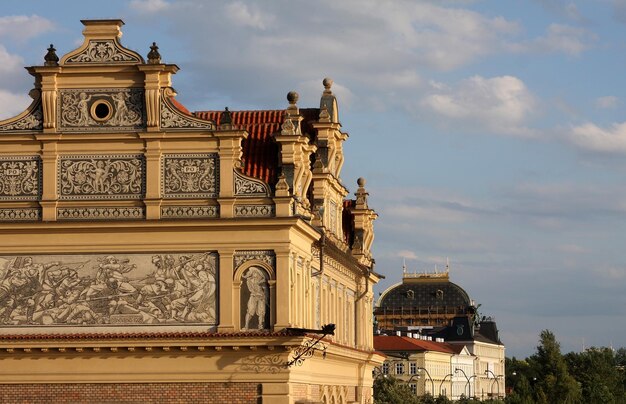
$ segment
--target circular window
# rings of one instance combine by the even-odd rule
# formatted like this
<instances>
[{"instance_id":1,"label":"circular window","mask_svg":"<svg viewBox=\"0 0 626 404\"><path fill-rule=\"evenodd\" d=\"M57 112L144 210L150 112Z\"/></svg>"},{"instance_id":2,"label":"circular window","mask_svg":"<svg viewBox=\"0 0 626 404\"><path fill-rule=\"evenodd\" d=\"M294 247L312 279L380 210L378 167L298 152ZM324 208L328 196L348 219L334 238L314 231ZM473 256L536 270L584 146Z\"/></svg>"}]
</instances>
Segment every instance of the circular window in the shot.
<instances>
[{"instance_id":1,"label":"circular window","mask_svg":"<svg viewBox=\"0 0 626 404\"><path fill-rule=\"evenodd\" d=\"M111 118L113 110L112 105L108 101L104 100L96 100L92 105L90 110L92 118L97 121L103 122Z\"/></svg>"}]
</instances>

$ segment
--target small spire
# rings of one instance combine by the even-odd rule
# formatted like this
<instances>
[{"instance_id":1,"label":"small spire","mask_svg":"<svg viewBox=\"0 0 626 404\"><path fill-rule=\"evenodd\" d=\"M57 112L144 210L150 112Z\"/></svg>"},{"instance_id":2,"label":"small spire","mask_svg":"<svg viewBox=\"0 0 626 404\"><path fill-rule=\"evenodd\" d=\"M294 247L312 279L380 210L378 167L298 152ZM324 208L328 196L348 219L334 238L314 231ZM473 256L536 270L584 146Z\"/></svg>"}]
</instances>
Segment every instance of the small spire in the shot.
<instances>
[{"instance_id":1,"label":"small spire","mask_svg":"<svg viewBox=\"0 0 626 404\"><path fill-rule=\"evenodd\" d=\"M402 268L403 270L403 274L406 274L407 270L406 263L406 258L403 258L403 264Z\"/></svg>"},{"instance_id":2,"label":"small spire","mask_svg":"<svg viewBox=\"0 0 626 404\"><path fill-rule=\"evenodd\" d=\"M332 78L327 77L323 79L323 85L325 89L324 92L324 94L332 94L331 88L333 83L333 82Z\"/></svg>"},{"instance_id":3,"label":"small spire","mask_svg":"<svg viewBox=\"0 0 626 404\"><path fill-rule=\"evenodd\" d=\"M287 95L287 99L290 105L291 107L291 105L295 106L296 105L299 98L299 94L295 91L290 91Z\"/></svg>"},{"instance_id":4,"label":"small spire","mask_svg":"<svg viewBox=\"0 0 626 404\"><path fill-rule=\"evenodd\" d=\"M446 260L446 273L450 272L449 271L449 257L447 257Z\"/></svg>"},{"instance_id":5,"label":"small spire","mask_svg":"<svg viewBox=\"0 0 626 404\"><path fill-rule=\"evenodd\" d=\"M357 181L358 188L356 194L355 192L356 200L356 208L359 209L368 209L367 201L368 197L369 194L366 192L365 188L365 184L366 182L364 178L360 177Z\"/></svg>"},{"instance_id":6,"label":"small spire","mask_svg":"<svg viewBox=\"0 0 626 404\"><path fill-rule=\"evenodd\" d=\"M50 44L50 46L47 50L47 52L45 56L44 57L45 62L44 65L47 66L58 66L59 58L56 54L56 50L53 45L54 44Z\"/></svg>"},{"instance_id":7,"label":"small spire","mask_svg":"<svg viewBox=\"0 0 626 404\"><path fill-rule=\"evenodd\" d=\"M153 42L152 46L150 46L150 51L147 56L148 58L148 63L151 64L160 64L161 62L161 56L159 52L158 51L159 47L156 44L156 42Z\"/></svg>"}]
</instances>

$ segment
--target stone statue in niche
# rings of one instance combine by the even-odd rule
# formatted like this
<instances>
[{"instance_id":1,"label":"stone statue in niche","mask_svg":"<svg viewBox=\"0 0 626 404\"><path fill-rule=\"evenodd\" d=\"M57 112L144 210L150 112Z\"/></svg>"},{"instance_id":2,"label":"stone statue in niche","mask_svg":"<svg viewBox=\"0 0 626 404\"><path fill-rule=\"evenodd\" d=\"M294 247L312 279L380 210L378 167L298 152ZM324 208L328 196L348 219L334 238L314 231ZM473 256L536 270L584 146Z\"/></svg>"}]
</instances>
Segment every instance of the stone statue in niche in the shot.
<instances>
[{"instance_id":1,"label":"stone statue in niche","mask_svg":"<svg viewBox=\"0 0 626 404\"><path fill-rule=\"evenodd\" d=\"M242 277L242 281L245 280L245 287L242 287L241 297L242 317L244 325L243 329L247 330L252 329L256 329L261 330L269 328L269 298L270 298L267 272L261 268L253 266L245 271Z\"/></svg>"}]
</instances>

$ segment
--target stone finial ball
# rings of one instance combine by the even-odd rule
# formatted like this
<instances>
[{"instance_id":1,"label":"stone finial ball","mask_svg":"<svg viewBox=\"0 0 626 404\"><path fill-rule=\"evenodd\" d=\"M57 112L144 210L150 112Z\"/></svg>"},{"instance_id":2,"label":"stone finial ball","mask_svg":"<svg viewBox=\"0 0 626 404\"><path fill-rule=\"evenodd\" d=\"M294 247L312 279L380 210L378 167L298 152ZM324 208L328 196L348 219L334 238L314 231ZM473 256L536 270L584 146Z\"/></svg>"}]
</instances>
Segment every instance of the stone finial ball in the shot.
<instances>
[{"instance_id":1,"label":"stone finial ball","mask_svg":"<svg viewBox=\"0 0 626 404\"><path fill-rule=\"evenodd\" d=\"M323 84L325 88L326 89L330 89L333 83L333 80L331 78L327 77L323 79Z\"/></svg>"},{"instance_id":2,"label":"stone finial ball","mask_svg":"<svg viewBox=\"0 0 626 404\"><path fill-rule=\"evenodd\" d=\"M361 178L358 178L357 183L359 187L364 187L366 182L366 181L363 177L359 177Z\"/></svg>"},{"instance_id":3,"label":"stone finial ball","mask_svg":"<svg viewBox=\"0 0 626 404\"><path fill-rule=\"evenodd\" d=\"M297 103L299 96L299 94L298 93L294 91L290 91L287 95L287 99L289 102L289 103L293 104Z\"/></svg>"}]
</instances>

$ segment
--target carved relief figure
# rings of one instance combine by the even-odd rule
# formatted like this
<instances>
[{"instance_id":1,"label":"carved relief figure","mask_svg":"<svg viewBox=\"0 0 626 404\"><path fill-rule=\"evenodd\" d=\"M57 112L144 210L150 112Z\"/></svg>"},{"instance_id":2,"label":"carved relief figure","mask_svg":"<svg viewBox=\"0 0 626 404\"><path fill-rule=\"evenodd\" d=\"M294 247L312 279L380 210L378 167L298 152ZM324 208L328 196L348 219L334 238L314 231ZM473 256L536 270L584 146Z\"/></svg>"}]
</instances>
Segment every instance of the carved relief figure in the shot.
<instances>
[{"instance_id":1,"label":"carved relief figure","mask_svg":"<svg viewBox=\"0 0 626 404\"><path fill-rule=\"evenodd\" d=\"M265 271L257 267L251 267L242 275L242 279L246 280L246 285L249 295L247 301L244 329L250 329L251 322L255 316L257 319L257 329L261 330L266 328L266 315L270 311L265 309L269 308L269 295L267 275Z\"/></svg>"},{"instance_id":2,"label":"carved relief figure","mask_svg":"<svg viewBox=\"0 0 626 404\"><path fill-rule=\"evenodd\" d=\"M86 126L89 122L90 119L89 114L88 106L89 98L85 92L80 92L79 97L81 99L77 102L76 107L78 114L77 120L76 122L77 126Z\"/></svg>"},{"instance_id":3,"label":"carved relief figure","mask_svg":"<svg viewBox=\"0 0 626 404\"><path fill-rule=\"evenodd\" d=\"M131 129L144 127L144 102L143 89L130 89L118 89L113 91L105 89L61 90L59 107L60 125L63 130L96 130L100 129L111 130L115 127L122 129L127 128ZM110 119L98 120L94 119L89 111L90 107L99 100L104 100L112 104L113 114Z\"/></svg>"},{"instance_id":4,"label":"carved relief figure","mask_svg":"<svg viewBox=\"0 0 626 404\"><path fill-rule=\"evenodd\" d=\"M35 325L69 325L76 324L98 326L110 324L216 324L216 253L178 255L173 254L155 255L140 254L96 256L59 256L37 257L35 262L31 256L0 257L0 327L9 327Z\"/></svg>"},{"instance_id":5,"label":"carved relief figure","mask_svg":"<svg viewBox=\"0 0 626 404\"><path fill-rule=\"evenodd\" d=\"M140 156L94 156L90 157L86 156L67 156L62 159L60 165L60 181L59 186L61 196L68 200L72 197L104 195L114 198L120 197L139 198L142 192L143 178L143 161Z\"/></svg>"}]
</instances>

